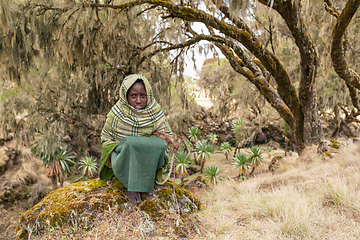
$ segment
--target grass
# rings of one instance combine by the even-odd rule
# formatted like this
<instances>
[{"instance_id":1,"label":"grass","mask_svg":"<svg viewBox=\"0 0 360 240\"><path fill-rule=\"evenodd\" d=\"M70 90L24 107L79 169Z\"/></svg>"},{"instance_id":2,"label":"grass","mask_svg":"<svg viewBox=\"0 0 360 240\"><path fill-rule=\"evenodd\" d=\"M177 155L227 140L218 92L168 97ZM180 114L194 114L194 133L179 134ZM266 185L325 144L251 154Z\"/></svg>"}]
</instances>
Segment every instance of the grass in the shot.
<instances>
[{"instance_id":1,"label":"grass","mask_svg":"<svg viewBox=\"0 0 360 240\"><path fill-rule=\"evenodd\" d=\"M233 168L231 161L225 162L225 155L219 152L212 154L205 167L216 165L220 167L223 179L216 185L200 189L193 193L203 202L203 210L191 216L183 223L182 228L176 227L176 217L154 223L145 215L139 211L129 210L122 213L116 213L110 209L93 229L54 229L46 233L43 239L51 239L56 236L71 239L176 239L182 236L192 239L326 239L360 239L360 142L340 150L338 155L333 158L325 158L316 154L316 147L309 147L300 157L296 154L284 157L273 175L267 168L271 160L264 153L264 162L257 167L253 177L248 177L245 181L235 179L239 172ZM271 155L284 155L283 151L273 150ZM247 153L248 149L241 149L241 152Z\"/></svg>"},{"instance_id":2,"label":"grass","mask_svg":"<svg viewBox=\"0 0 360 240\"><path fill-rule=\"evenodd\" d=\"M206 225L214 229L214 239L360 239L360 160L360 149L358 144L346 147L337 157L329 159L323 159L316 154L316 148L310 148L300 157L295 156L285 157L278 172L273 175L269 175L264 171L245 181L237 181L230 179L212 187L210 191L204 191L202 199L204 206L204 211L198 213L198 218Z\"/></svg>"}]
</instances>

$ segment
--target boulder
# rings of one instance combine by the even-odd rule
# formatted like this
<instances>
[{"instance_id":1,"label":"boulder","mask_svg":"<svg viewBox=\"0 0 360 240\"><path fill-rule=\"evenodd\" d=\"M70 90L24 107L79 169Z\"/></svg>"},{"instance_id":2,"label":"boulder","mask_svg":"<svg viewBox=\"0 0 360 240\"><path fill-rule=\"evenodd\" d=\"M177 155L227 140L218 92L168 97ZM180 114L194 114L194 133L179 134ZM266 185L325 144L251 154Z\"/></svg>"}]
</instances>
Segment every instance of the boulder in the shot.
<instances>
[{"instance_id":1,"label":"boulder","mask_svg":"<svg viewBox=\"0 0 360 240\"><path fill-rule=\"evenodd\" d=\"M41 234L44 230L53 227L65 226L70 227L84 227L88 228L94 226L95 221L101 220L104 212L109 209L113 211L121 212L126 209L135 208L145 213L153 220L160 219L170 213L178 212L181 217L201 209L201 203L188 191L169 181L163 185L156 185L151 193L142 193L142 201L137 204L131 203L124 193L126 190L119 180L115 179L111 181L103 181L99 179L93 179L87 181L75 183L69 185L51 192L36 205L21 215L16 228L16 239L27 239L33 234Z\"/></svg>"},{"instance_id":2,"label":"boulder","mask_svg":"<svg viewBox=\"0 0 360 240\"><path fill-rule=\"evenodd\" d=\"M340 149L344 147L343 144L336 140L332 139L324 139L322 140L321 140L318 146L317 151L320 155L330 157L337 155L339 149Z\"/></svg>"},{"instance_id":3,"label":"boulder","mask_svg":"<svg viewBox=\"0 0 360 240\"><path fill-rule=\"evenodd\" d=\"M255 141L255 143L260 144L266 143L267 141L267 137L260 129L256 136Z\"/></svg>"},{"instance_id":4,"label":"boulder","mask_svg":"<svg viewBox=\"0 0 360 240\"><path fill-rule=\"evenodd\" d=\"M269 171L271 171L274 175L275 171L279 168L280 163L283 159L283 156L277 155L273 157L268 167Z\"/></svg>"}]
</instances>

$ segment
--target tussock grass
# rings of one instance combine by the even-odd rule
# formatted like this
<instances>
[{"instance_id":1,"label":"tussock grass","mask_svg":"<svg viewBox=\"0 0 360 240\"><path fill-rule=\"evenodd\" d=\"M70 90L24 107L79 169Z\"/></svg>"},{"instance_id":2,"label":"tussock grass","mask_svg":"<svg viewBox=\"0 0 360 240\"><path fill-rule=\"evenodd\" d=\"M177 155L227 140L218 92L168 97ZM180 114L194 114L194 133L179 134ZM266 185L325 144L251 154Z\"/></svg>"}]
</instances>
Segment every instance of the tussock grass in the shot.
<instances>
[{"instance_id":1,"label":"tussock grass","mask_svg":"<svg viewBox=\"0 0 360 240\"><path fill-rule=\"evenodd\" d=\"M332 158L324 158L316 154L316 147L310 147L300 156L285 157L274 175L263 173L244 181L226 180L213 187L210 191L204 192L202 199L204 206L204 210L198 214L199 220L209 228L213 229L213 235L209 238L218 239L360 239L360 144L353 144L340 151L338 155Z\"/></svg>"}]
</instances>

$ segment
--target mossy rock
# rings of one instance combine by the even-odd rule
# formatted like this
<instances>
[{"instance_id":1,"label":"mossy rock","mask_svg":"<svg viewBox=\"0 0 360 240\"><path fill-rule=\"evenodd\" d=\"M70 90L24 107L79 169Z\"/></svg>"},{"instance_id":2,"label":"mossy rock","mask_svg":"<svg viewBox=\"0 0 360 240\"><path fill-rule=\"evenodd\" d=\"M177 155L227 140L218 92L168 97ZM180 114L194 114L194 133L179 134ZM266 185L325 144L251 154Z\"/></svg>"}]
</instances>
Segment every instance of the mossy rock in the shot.
<instances>
[{"instance_id":1,"label":"mossy rock","mask_svg":"<svg viewBox=\"0 0 360 240\"><path fill-rule=\"evenodd\" d=\"M92 227L97 220L101 219L104 211L109 210L121 212L126 208L133 208L136 206L123 194L126 190L119 180L115 180L106 182L98 179L95 179L72 184L51 192L39 203L21 215L16 228L16 239L26 239L33 234L40 234L45 229L64 226L73 227ZM177 211L182 215L190 213L201 209L201 203L187 191L175 184L175 196L173 193L173 183L168 182L161 186L156 185L150 197L148 194L142 194L143 201L138 204L138 209L147 213L155 221L166 215L166 212Z\"/></svg>"},{"instance_id":2,"label":"mossy rock","mask_svg":"<svg viewBox=\"0 0 360 240\"><path fill-rule=\"evenodd\" d=\"M318 146L317 151L321 156L326 157L332 157L336 155L337 155L339 149L340 149L344 146L339 141L332 139L325 139L321 141Z\"/></svg>"},{"instance_id":3,"label":"mossy rock","mask_svg":"<svg viewBox=\"0 0 360 240\"><path fill-rule=\"evenodd\" d=\"M280 160L284 159L283 158L283 156L277 155L273 157L268 167L269 171L271 171L273 174L275 171L279 166Z\"/></svg>"}]
</instances>

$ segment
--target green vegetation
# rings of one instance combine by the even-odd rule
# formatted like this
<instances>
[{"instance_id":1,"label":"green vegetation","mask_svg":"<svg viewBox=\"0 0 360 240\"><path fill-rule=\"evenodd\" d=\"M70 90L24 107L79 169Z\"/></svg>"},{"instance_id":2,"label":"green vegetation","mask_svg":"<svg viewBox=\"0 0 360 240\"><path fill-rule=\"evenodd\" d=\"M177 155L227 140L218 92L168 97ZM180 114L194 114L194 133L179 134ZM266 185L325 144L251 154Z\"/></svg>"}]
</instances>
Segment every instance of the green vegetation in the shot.
<instances>
[{"instance_id":1,"label":"green vegetation","mask_svg":"<svg viewBox=\"0 0 360 240\"><path fill-rule=\"evenodd\" d=\"M235 169L239 171L239 176L243 176L246 171L249 167L249 160L245 153L240 153L236 155L237 156L233 158L233 163L232 163Z\"/></svg>"},{"instance_id":2,"label":"green vegetation","mask_svg":"<svg viewBox=\"0 0 360 240\"><path fill-rule=\"evenodd\" d=\"M210 184L215 184L219 183L219 181L223 178L220 175L221 172L219 167L214 165L210 165L205 171L205 177Z\"/></svg>"},{"instance_id":3,"label":"green vegetation","mask_svg":"<svg viewBox=\"0 0 360 240\"><path fill-rule=\"evenodd\" d=\"M175 170L178 175L181 179L181 185L183 185L184 177L186 177L188 175L187 168L189 168L191 164L191 159L189 153L183 150L181 150L177 152L175 156L175 163L176 165Z\"/></svg>"},{"instance_id":4,"label":"green vegetation","mask_svg":"<svg viewBox=\"0 0 360 240\"><path fill-rule=\"evenodd\" d=\"M193 142L194 143L196 143L200 138L201 131L198 127L194 126L193 126L189 128L188 133L189 135L188 136L189 140Z\"/></svg>"},{"instance_id":5,"label":"green vegetation","mask_svg":"<svg viewBox=\"0 0 360 240\"><path fill-rule=\"evenodd\" d=\"M225 156L226 158L226 162L228 162L228 156L229 154L232 150L231 144L228 142L223 142L220 147L220 149Z\"/></svg>"},{"instance_id":6,"label":"green vegetation","mask_svg":"<svg viewBox=\"0 0 360 240\"><path fill-rule=\"evenodd\" d=\"M203 172L203 168L205 163L208 158L210 158L210 152L211 154L214 150L212 145L205 140L201 140L203 141L198 141L195 146L196 151L198 155L198 158L200 162L201 167L200 171Z\"/></svg>"},{"instance_id":7,"label":"green vegetation","mask_svg":"<svg viewBox=\"0 0 360 240\"><path fill-rule=\"evenodd\" d=\"M216 145L218 140L218 136L217 135L213 133L213 135L212 133L209 137L209 141L210 139L211 144L215 146Z\"/></svg>"},{"instance_id":8,"label":"green vegetation","mask_svg":"<svg viewBox=\"0 0 360 240\"><path fill-rule=\"evenodd\" d=\"M260 147L255 145L256 146L254 146L250 148L250 152L249 161L253 168L250 174L251 176L257 166L261 163L263 162L262 153L261 154L261 149Z\"/></svg>"},{"instance_id":9,"label":"green vegetation","mask_svg":"<svg viewBox=\"0 0 360 240\"><path fill-rule=\"evenodd\" d=\"M63 185L63 183L66 178L67 174L69 174L71 170L70 171L70 166L75 164L74 160L76 156L69 150L65 147L61 146L55 149L54 153L48 152L49 147L47 146L48 142L43 138L39 139L41 140L35 141L35 145L32 150L38 155L43 162L47 176L51 179L52 183L52 189L54 190L58 188L57 184L59 181L61 188Z\"/></svg>"},{"instance_id":10,"label":"green vegetation","mask_svg":"<svg viewBox=\"0 0 360 240\"><path fill-rule=\"evenodd\" d=\"M81 159L78 163L78 168L81 169L82 169L82 176L75 180L73 181L76 182L86 176L89 178L92 178L94 174L98 169L97 165L97 161L94 157L90 156L85 156L85 157Z\"/></svg>"}]
</instances>

